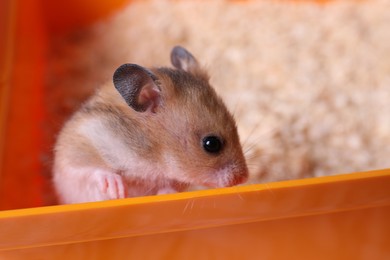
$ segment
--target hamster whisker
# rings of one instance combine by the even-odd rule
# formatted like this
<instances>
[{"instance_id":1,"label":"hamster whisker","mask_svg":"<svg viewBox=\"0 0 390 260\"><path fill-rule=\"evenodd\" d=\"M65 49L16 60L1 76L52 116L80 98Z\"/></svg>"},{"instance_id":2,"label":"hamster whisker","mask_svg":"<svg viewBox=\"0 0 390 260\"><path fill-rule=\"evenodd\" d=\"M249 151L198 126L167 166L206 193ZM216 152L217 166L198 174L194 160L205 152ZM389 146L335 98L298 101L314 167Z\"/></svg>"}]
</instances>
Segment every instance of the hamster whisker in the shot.
<instances>
[{"instance_id":1,"label":"hamster whisker","mask_svg":"<svg viewBox=\"0 0 390 260\"><path fill-rule=\"evenodd\" d=\"M253 126L252 130L251 130L246 138L242 143L242 147L244 147L252 136L262 120L259 122L255 124L257 125Z\"/></svg>"},{"instance_id":2,"label":"hamster whisker","mask_svg":"<svg viewBox=\"0 0 390 260\"><path fill-rule=\"evenodd\" d=\"M267 191L269 191L274 198L275 194L272 189L269 185L268 183L261 183L266 187Z\"/></svg>"},{"instance_id":3,"label":"hamster whisker","mask_svg":"<svg viewBox=\"0 0 390 260\"><path fill-rule=\"evenodd\" d=\"M236 194L239 198L241 200L245 202L245 200L239 192L236 193ZM235 186L236 189L239 189L237 188L239 187Z\"/></svg>"},{"instance_id":4,"label":"hamster whisker","mask_svg":"<svg viewBox=\"0 0 390 260\"><path fill-rule=\"evenodd\" d=\"M246 143L241 146L243 146L243 150L244 154L245 154L250 151L259 144L258 143L258 142L265 139L264 137L265 135L269 135L273 136L276 131L276 129L271 129L270 131L266 132L260 134L260 136L253 140L252 140L250 145L249 145Z\"/></svg>"},{"instance_id":5,"label":"hamster whisker","mask_svg":"<svg viewBox=\"0 0 390 260\"><path fill-rule=\"evenodd\" d=\"M241 104L242 96L245 93L243 92L241 90L237 99L237 101L234 105L233 109L232 109L231 113L234 119L235 117L236 119L236 115L237 109L242 103Z\"/></svg>"},{"instance_id":6,"label":"hamster whisker","mask_svg":"<svg viewBox=\"0 0 390 260\"><path fill-rule=\"evenodd\" d=\"M186 204L183 209L182 214L183 216L185 214L187 209L190 202L191 201L187 201Z\"/></svg>"}]
</instances>

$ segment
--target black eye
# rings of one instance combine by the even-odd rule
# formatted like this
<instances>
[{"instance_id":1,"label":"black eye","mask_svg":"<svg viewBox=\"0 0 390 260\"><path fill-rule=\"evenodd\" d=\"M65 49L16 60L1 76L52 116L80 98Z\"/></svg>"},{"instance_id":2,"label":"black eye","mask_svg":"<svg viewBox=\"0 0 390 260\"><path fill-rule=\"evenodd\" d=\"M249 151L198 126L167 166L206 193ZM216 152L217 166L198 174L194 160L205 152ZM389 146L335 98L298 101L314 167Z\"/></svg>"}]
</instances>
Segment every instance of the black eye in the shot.
<instances>
[{"instance_id":1,"label":"black eye","mask_svg":"<svg viewBox=\"0 0 390 260\"><path fill-rule=\"evenodd\" d=\"M203 138L202 143L203 147L206 152L214 154L219 153L222 149L223 148L223 144L220 138L216 136L205 136L207 137Z\"/></svg>"}]
</instances>

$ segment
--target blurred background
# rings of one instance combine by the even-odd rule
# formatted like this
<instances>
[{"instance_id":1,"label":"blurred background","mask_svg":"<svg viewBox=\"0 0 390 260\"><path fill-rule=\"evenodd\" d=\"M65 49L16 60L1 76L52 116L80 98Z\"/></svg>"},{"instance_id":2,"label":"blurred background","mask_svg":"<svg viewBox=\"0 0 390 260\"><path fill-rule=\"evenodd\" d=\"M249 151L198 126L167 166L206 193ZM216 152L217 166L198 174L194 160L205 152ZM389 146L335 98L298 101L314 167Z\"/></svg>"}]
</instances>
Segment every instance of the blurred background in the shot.
<instances>
[{"instance_id":1,"label":"blurred background","mask_svg":"<svg viewBox=\"0 0 390 260\"><path fill-rule=\"evenodd\" d=\"M42 86L41 95L31 107L39 106L36 131L40 137L37 165L43 177L38 182L36 177L31 177L47 195L43 200L47 204L54 203L50 186L52 155L52 148L57 134L66 119L103 83L111 79L114 70L123 63L135 63L145 66L169 66L169 55L173 45L181 45L189 50L209 72L212 84L235 116L251 175L251 183L294 179L384 168L389 168L390 142L390 11L390 0L356 1L280 1L274 0L222 1L122 1L36 1L29 0L22 6L7 6L19 15L33 16L39 25L23 23L14 25L23 40L18 42L22 49L28 45L45 58L37 58L42 76L35 83ZM5 174L2 183L4 192L7 181L12 188L20 181ZM9 131L22 131L20 125L8 123ZM15 170L8 159L4 163L4 172ZM10 158L19 154L19 149L12 155L3 155ZM14 118L20 118L20 112L15 112ZM16 102L22 103L19 97Z\"/></svg>"}]
</instances>

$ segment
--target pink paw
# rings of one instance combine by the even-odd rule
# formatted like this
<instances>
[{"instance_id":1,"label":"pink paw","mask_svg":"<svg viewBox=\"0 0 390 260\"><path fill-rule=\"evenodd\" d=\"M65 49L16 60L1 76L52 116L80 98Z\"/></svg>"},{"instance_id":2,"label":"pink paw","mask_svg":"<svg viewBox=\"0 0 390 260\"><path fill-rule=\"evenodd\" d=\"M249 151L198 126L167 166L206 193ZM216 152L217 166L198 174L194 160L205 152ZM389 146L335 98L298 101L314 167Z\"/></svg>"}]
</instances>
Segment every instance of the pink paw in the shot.
<instances>
[{"instance_id":1,"label":"pink paw","mask_svg":"<svg viewBox=\"0 0 390 260\"><path fill-rule=\"evenodd\" d=\"M117 174L105 171L97 171L95 177L96 177L97 185L97 200L104 200L121 199L126 197L126 193L125 195L126 190L121 176Z\"/></svg>"}]
</instances>

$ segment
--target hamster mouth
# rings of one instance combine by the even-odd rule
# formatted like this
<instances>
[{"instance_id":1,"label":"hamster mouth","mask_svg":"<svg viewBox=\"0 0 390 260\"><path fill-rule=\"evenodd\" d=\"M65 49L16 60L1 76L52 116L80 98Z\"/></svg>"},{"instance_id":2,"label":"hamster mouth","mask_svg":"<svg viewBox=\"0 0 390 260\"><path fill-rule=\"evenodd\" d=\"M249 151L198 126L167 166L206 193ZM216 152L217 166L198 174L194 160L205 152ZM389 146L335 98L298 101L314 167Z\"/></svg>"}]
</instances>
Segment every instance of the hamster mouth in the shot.
<instances>
[{"instance_id":1,"label":"hamster mouth","mask_svg":"<svg viewBox=\"0 0 390 260\"><path fill-rule=\"evenodd\" d=\"M232 173L226 168L213 173L210 173L210 177L203 181L201 185L203 185L210 188L217 188L230 187L238 185L244 183L248 180L248 175L247 171L244 170L239 172L234 172Z\"/></svg>"},{"instance_id":2,"label":"hamster mouth","mask_svg":"<svg viewBox=\"0 0 390 260\"><path fill-rule=\"evenodd\" d=\"M247 174L243 175L235 175L232 180L230 184L232 184L228 187L238 185L244 183L248 180L248 178Z\"/></svg>"}]
</instances>

